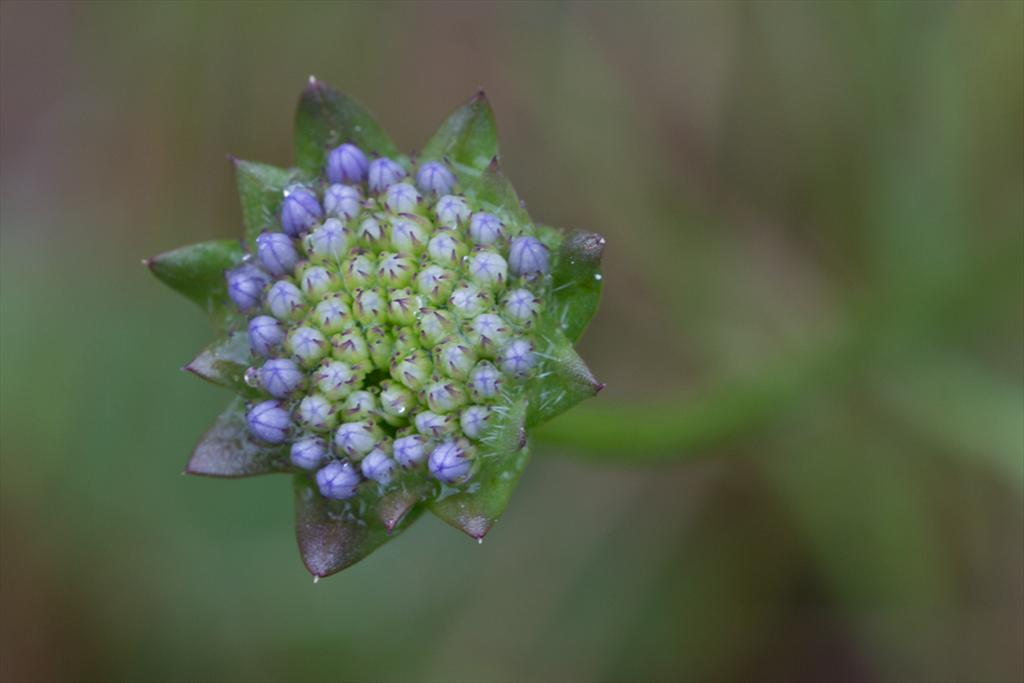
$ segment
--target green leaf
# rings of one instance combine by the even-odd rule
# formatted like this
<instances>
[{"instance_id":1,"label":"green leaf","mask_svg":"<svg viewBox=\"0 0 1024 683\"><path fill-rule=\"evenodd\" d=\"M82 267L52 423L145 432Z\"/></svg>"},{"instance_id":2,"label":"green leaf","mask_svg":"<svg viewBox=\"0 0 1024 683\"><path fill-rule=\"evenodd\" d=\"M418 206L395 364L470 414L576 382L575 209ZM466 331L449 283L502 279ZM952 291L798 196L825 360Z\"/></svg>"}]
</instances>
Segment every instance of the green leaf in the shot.
<instances>
[{"instance_id":1,"label":"green leaf","mask_svg":"<svg viewBox=\"0 0 1024 683\"><path fill-rule=\"evenodd\" d=\"M223 326L238 316L228 296L224 271L237 266L245 255L241 245L237 240L220 240L200 243L180 248L143 261L158 279L197 304L218 324Z\"/></svg>"},{"instance_id":2,"label":"green leaf","mask_svg":"<svg viewBox=\"0 0 1024 683\"><path fill-rule=\"evenodd\" d=\"M251 355L247 332L242 330L232 332L210 344L183 369L217 385L232 389L246 395L256 395L255 390L244 382L244 375L250 363Z\"/></svg>"},{"instance_id":3,"label":"green leaf","mask_svg":"<svg viewBox=\"0 0 1024 683\"><path fill-rule=\"evenodd\" d=\"M537 333L537 354L540 359L537 376L528 383L529 410L527 416L527 426L538 426L567 410L583 400L594 396L604 388L603 384L598 382L570 342L557 326L549 320Z\"/></svg>"},{"instance_id":4,"label":"green leaf","mask_svg":"<svg viewBox=\"0 0 1024 683\"><path fill-rule=\"evenodd\" d=\"M302 170L311 175L319 175L324 167L327 150L347 142L354 143L369 154L376 153L384 156L395 157L398 153L394 144L368 111L352 98L337 91L327 84L312 77L300 97L295 119L294 141L297 163Z\"/></svg>"},{"instance_id":5,"label":"green leaf","mask_svg":"<svg viewBox=\"0 0 1024 683\"><path fill-rule=\"evenodd\" d=\"M237 396L203 437L195 449L186 469L187 474L217 477L234 478L293 471L286 448L281 446L270 446L257 441L250 436L245 417L245 401Z\"/></svg>"},{"instance_id":6,"label":"green leaf","mask_svg":"<svg viewBox=\"0 0 1024 683\"><path fill-rule=\"evenodd\" d=\"M241 204L245 237L244 241L250 253L255 253L255 239L263 231L276 230L279 222L278 216L285 188L299 179L299 172L295 169L285 169L262 163L233 159L235 169L238 192Z\"/></svg>"},{"instance_id":7,"label":"green leaf","mask_svg":"<svg viewBox=\"0 0 1024 683\"><path fill-rule=\"evenodd\" d=\"M464 105L453 112L441 125L425 146L419 156L423 159L447 159L454 167L459 176L466 174L476 179L498 155L497 130L493 111L483 91L480 91Z\"/></svg>"},{"instance_id":8,"label":"green leaf","mask_svg":"<svg viewBox=\"0 0 1024 683\"><path fill-rule=\"evenodd\" d=\"M466 186L465 191L468 196L484 204L489 208L500 213L505 213L509 218L523 226L530 225L532 222L509 179L503 174L495 156L476 180Z\"/></svg>"},{"instance_id":9,"label":"green leaf","mask_svg":"<svg viewBox=\"0 0 1024 683\"><path fill-rule=\"evenodd\" d=\"M356 563L390 540L398 536L423 510L413 502L396 517L382 507L388 499L378 499L378 490L364 483L355 498L345 501L332 500L322 497L309 475L301 474L294 477L296 534L301 556L308 571L317 578L329 576Z\"/></svg>"},{"instance_id":10,"label":"green leaf","mask_svg":"<svg viewBox=\"0 0 1024 683\"><path fill-rule=\"evenodd\" d=\"M601 258L606 242L599 234L576 230L562 242L552 273L553 279L552 313L566 337L573 342L577 341L597 310L603 286L603 276L601 272Z\"/></svg>"},{"instance_id":11,"label":"green leaf","mask_svg":"<svg viewBox=\"0 0 1024 683\"><path fill-rule=\"evenodd\" d=\"M525 435L526 401L521 397L500 408L500 418L491 425L481 439L477 456L480 467L466 490L442 491L440 497L430 504L430 510L440 519L476 539L482 539L502 514L529 458Z\"/></svg>"}]
</instances>

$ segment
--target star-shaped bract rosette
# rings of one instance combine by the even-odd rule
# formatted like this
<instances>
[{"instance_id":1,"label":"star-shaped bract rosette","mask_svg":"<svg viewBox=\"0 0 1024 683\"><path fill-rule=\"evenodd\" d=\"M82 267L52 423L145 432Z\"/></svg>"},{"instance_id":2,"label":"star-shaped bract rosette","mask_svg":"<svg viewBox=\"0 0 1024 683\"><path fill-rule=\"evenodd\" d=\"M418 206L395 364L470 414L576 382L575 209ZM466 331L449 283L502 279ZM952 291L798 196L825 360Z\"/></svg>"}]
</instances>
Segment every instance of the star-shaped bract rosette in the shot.
<instances>
[{"instance_id":1,"label":"star-shaped bract rosette","mask_svg":"<svg viewBox=\"0 0 1024 683\"><path fill-rule=\"evenodd\" d=\"M482 91L450 116L416 156L403 156L369 113L353 100L312 78L300 97L295 126L296 168L284 168L234 159L245 233L243 239L211 241L178 249L146 260L155 276L205 309L219 336L184 369L238 394L198 444L186 468L188 474L230 478L275 473L293 474L297 537L303 561L314 577L327 576L351 565L397 535L425 510L480 540L501 515L528 460L528 432L602 389L573 347L596 310L600 296L603 237L587 232L565 233L533 221L500 168L494 114Z\"/></svg>"}]
</instances>

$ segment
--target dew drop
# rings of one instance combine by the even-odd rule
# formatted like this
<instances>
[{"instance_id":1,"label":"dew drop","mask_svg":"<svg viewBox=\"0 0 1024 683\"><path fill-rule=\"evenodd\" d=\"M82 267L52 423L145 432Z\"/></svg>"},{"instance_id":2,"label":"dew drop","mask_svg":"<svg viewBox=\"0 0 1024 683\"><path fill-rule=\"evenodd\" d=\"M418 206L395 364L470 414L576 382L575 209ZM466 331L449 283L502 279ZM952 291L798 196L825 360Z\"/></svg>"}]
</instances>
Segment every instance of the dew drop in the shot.
<instances>
[{"instance_id":1,"label":"dew drop","mask_svg":"<svg viewBox=\"0 0 1024 683\"><path fill-rule=\"evenodd\" d=\"M260 383L259 369L255 367L249 367L244 374L244 382L251 387L258 387Z\"/></svg>"}]
</instances>

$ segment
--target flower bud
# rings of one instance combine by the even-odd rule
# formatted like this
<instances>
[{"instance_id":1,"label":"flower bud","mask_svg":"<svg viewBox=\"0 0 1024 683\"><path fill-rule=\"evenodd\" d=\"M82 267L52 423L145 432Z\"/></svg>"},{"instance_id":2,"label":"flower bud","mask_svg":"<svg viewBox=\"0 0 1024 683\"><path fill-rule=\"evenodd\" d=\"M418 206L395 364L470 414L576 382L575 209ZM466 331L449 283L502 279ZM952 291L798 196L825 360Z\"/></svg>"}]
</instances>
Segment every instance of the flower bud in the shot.
<instances>
[{"instance_id":1,"label":"flower bud","mask_svg":"<svg viewBox=\"0 0 1024 683\"><path fill-rule=\"evenodd\" d=\"M440 266L451 267L457 267L464 256L468 255L468 248L453 230L440 230L430 239L427 245L427 254L432 261Z\"/></svg>"},{"instance_id":2,"label":"flower bud","mask_svg":"<svg viewBox=\"0 0 1024 683\"><path fill-rule=\"evenodd\" d=\"M418 434L412 434L395 440L393 447L394 458L403 468L412 468L425 460L427 456L428 446L428 442L426 438Z\"/></svg>"},{"instance_id":3,"label":"flower bud","mask_svg":"<svg viewBox=\"0 0 1024 683\"><path fill-rule=\"evenodd\" d=\"M528 340L519 338L510 342L501 353L499 363L502 370L507 374L517 379L521 379L526 377L535 364L536 360L533 346Z\"/></svg>"},{"instance_id":4,"label":"flower bud","mask_svg":"<svg viewBox=\"0 0 1024 683\"><path fill-rule=\"evenodd\" d=\"M467 221L471 214L471 210L467 201L462 197L451 195L447 195L440 198L435 207L435 214L440 225L454 227Z\"/></svg>"},{"instance_id":5,"label":"flower bud","mask_svg":"<svg viewBox=\"0 0 1024 683\"><path fill-rule=\"evenodd\" d=\"M247 413L246 419L249 431L254 437L271 444L284 443L291 425L291 417L281 401L275 400L269 400L253 406Z\"/></svg>"},{"instance_id":6,"label":"flower bud","mask_svg":"<svg viewBox=\"0 0 1024 683\"><path fill-rule=\"evenodd\" d=\"M393 290L390 295L388 316L390 321L397 325L410 325L416 323L416 316L423 303L421 298L407 288Z\"/></svg>"},{"instance_id":7,"label":"flower bud","mask_svg":"<svg viewBox=\"0 0 1024 683\"><path fill-rule=\"evenodd\" d=\"M392 359L390 370L391 377L399 382L410 390L417 391L429 380L433 367L428 354L420 348L405 356Z\"/></svg>"},{"instance_id":8,"label":"flower bud","mask_svg":"<svg viewBox=\"0 0 1024 683\"><path fill-rule=\"evenodd\" d=\"M351 323L352 317L350 307L345 301L345 295L338 293L329 296L316 305L313 312L312 320L324 334L330 335L343 331Z\"/></svg>"},{"instance_id":9,"label":"flower bud","mask_svg":"<svg viewBox=\"0 0 1024 683\"><path fill-rule=\"evenodd\" d=\"M435 362L437 369L453 379L464 380L468 377L476 362L477 358L472 348L458 340L450 340L437 347L435 351Z\"/></svg>"},{"instance_id":10,"label":"flower bud","mask_svg":"<svg viewBox=\"0 0 1024 683\"><path fill-rule=\"evenodd\" d=\"M468 339L479 351L482 355L493 356L507 342L509 335L509 328L505 322L500 316L490 313L483 313L473 319L467 332Z\"/></svg>"},{"instance_id":11,"label":"flower bud","mask_svg":"<svg viewBox=\"0 0 1024 683\"><path fill-rule=\"evenodd\" d=\"M512 240L509 252L509 266L512 273L529 278L546 274L549 269L549 256L548 249L536 238L529 236L519 236Z\"/></svg>"},{"instance_id":12,"label":"flower bud","mask_svg":"<svg viewBox=\"0 0 1024 683\"><path fill-rule=\"evenodd\" d=\"M365 325L371 325L385 322L387 318L388 303L380 289L374 288L355 290L352 310L356 320Z\"/></svg>"},{"instance_id":13,"label":"flower bud","mask_svg":"<svg viewBox=\"0 0 1024 683\"><path fill-rule=\"evenodd\" d=\"M417 186L425 193L436 195L446 195L453 190L456 180L454 175L443 162L431 161L421 165L417 173L416 180Z\"/></svg>"},{"instance_id":14,"label":"flower bud","mask_svg":"<svg viewBox=\"0 0 1024 683\"><path fill-rule=\"evenodd\" d=\"M382 192L405 177L406 173L402 166L390 159L382 157L374 160L369 164L368 173L368 184L371 191L376 192Z\"/></svg>"},{"instance_id":15,"label":"flower bud","mask_svg":"<svg viewBox=\"0 0 1024 683\"><path fill-rule=\"evenodd\" d=\"M411 392L399 383L391 380L381 381L380 408L383 415L391 424L401 424L409 415L416 405L416 398Z\"/></svg>"},{"instance_id":16,"label":"flower bud","mask_svg":"<svg viewBox=\"0 0 1024 683\"><path fill-rule=\"evenodd\" d=\"M326 397L318 393L314 393L306 396L301 400L297 409L298 419L304 426L313 431L324 432L331 430L336 426L338 418L334 407Z\"/></svg>"},{"instance_id":17,"label":"flower bud","mask_svg":"<svg viewBox=\"0 0 1024 683\"><path fill-rule=\"evenodd\" d=\"M449 313L428 307L420 308L418 320L414 326L424 344L428 346L434 346L452 334L455 329L454 321Z\"/></svg>"},{"instance_id":18,"label":"flower bud","mask_svg":"<svg viewBox=\"0 0 1024 683\"><path fill-rule=\"evenodd\" d=\"M332 184L325 190L323 203L325 212L328 216L332 216L339 219L350 220L356 217L362 211L362 194L357 187L339 184Z\"/></svg>"},{"instance_id":19,"label":"flower bud","mask_svg":"<svg viewBox=\"0 0 1024 683\"><path fill-rule=\"evenodd\" d=\"M421 270L416 278L417 290L430 304L437 305L445 303L454 288L456 277L455 273L435 265L431 265Z\"/></svg>"},{"instance_id":20,"label":"flower bud","mask_svg":"<svg viewBox=\"0 0 1024 683\"><path fill-rule=\"evenodd\" d=\"M491 409L485 406L475 405L463 410L460 415L460 425L464 434L469 438L475 440L479 439L484 430L487 426L491 416Z\"/></svg>"},{"instance_id":21,"label":"flower bud","mask_svg":"<svg viewBox=\"0 0 1024 683\"><path fill-rule=\"evenodd\" d=\"M333 272L322 266L308 266L302 270L300 281L301 288L307 299L311 301L321 299L324 295L340 286L337 276Z\"/></svg>"},{"instance_id":22,"label":"flower bud","mask_svg":"<svg viewBox=\"0 0 1024 683\"><path fill-rule=\"evenodd\" d=\"M347 396L360 386L361 378L348 363L335 360L327 360L321 364L312 377L322 395L331 400L339 400Z\"/></svg>"},{"instance_id":23,"label":"flower bud","mask_svg":"<svg viewBox=\"0 0 1024 683\"><path fill-rule=\"evenodd\" d=\"M420 348L417 339L415 330L410 327L400 327L395 334L395 340L394 353L399 353L404 355L410 353L414 350Z\"/></svg>"},{"instance_id":24,"label":"flower bud","mask_svg":"<svg viewBox=\"0 0 1024 683\"><path fill-rule=\"evenodd\" d=\"M257 237L256 242L257 256L263 267L274 275L284 275L292 272L299 260L299 256L291 240L287 235L277 232L264 232Z\"/></svg>"},{"instance_id":25,"label":"flower bud","mask_svg":"<svg viewBox=\"0 0 1024 683\"><path fill-rule=\"evenodd\" d=\"M297 320L303 316L305 303L303 294L294 284L286 280L279 280L272 285L266 294L266 303L273 316L284 322Z\"/></svg>"},{"instance_id":26,"label":"flower bud","mask_svg":"<svg viewBox=\"0 0 1024 683\"><path fill-rule=\"evenodd\" d=\"M328 153L326 167L326 175L329 181L333 183L357 184L363 182L367 175L369 163L364 153L354 145L345 143L335 148Z\"/></svg>"},{"instance_id":27,"label":"flower bud","mask_svg":"<svg viewBox=\"0 0 1024 683\"><path fill-rule=\"evenodd\" d=\"M356 231L356 238L361 246L367 249L375 252L388 247L388 241L384 225L380 217L374 216L367 216L360 221Z\"/></svg>"},{"instance_id":28,"label":"flower bud","mask_svg":"<svg viewBox=\"0 0 1024 683\"><path fill-rule=\"evenodd\" d=\"M372 422L349 422L341 425L335 433L334 443L339 452L344 454L357 461L375 448L380 436Z\"/></svg>"},{"instance_id":29,"label":"flower bud","mask_svg":"<svg viewBox=\"0 0 1024 683\"><path fill-rule=\"evenodd\" d=\"M453 433L457 425L457 418L453 415L443 415L428 411L422 411L415 416L414 423L417 430L421 435L431 438L442 438Z\"/></svg>"},{"instance_id":30,"label":"flower bud","mask_svg":"<svg viewBox=\"0 0 1024 683\"><path fill-rule=\"evenodd\" d=\"M428 386L425 393L428 406L432 412L441 414L450 412L464 405L466 401L466 394L459 385L449 381L440 381Z\"/></svg>"},{"instance_id":31,"label":"flower bud","mask_svg":"<svg viewBox=\"0 0 1024 683\"><path fill-rule=\"evenodd\" d=\"M365 457L360 463L362 472L367 479L371 479L384 486L389 484L393 476L396 467L395 463L382 448L376 448Z\"/></svg>"},{"instance_id":32,"label":"flower bud","mask_svg":"<svg viewBox=\"0 0 1024 683\"><path fill-rule=\"evenodd\" d=\"M483 312L490 306L492 299L490 294L473 285L464 284L454 290L448 301L449 306L464 319L470 319Z\"/></svg>"},{"instance_id":33,"label":"flower bud","mask_svg":"<svg viewBox=\"0 0 1024 683\"><path fill-rule=\"evenodd\" d=\"M283 231L291 237L297 237L309 230L323 219L323 211L314 192L306 187L298 186L292 186L284 191L284 197L281 207L281 223Z\"/></svg>"},{"instance_id":34,"label":"flower bud","mask_svg":"<svg viewBox=\"0 0 1024 683\"><path fill-rule=\"evenodd\" d=\"M362 249L358 249L351 252L342 265L342 278L345 285L350 291L375 285L377 265L373 255Z\"/></svg>"},{"instance_id":35,"label":"flower bud","mask_svg":"<svg viewBox=\"0 0 1024 683\"><path fill-rule=\"evenodd\" d=\"M449 440L436 447L431 453L428 460L428 466L432 475L439 480L446 483L458 483L465 480L471 474L474 453L469 443L463 439Z\"/></svg>"},{"instance_id":36,"label":"flower bud","mask_svg":"<svg viewBox=\"0 0 1024 683\"><path fill-rule=\"evenodd\" d=\"M412 214L404 213L392 219L390 229L390 241L393 248L403 255L418 255L425 247L430 230L429 224L421 218Z\"/></svg>"},{"instance_id":37,"label":"flower bud","mask_svg":"<svg viewBox=\"0 0 1024 683\"><path fill-rule=\"evenodd\" d=\"M381 325L374 325L365 330L364 336L367 342L370 359L376 368L388 368L394 347L394 341L391 334L385 326Z\"/></svg>"},{"instance_id":38,"label":"flower bud","mask_svg":"<svg viewBox=\"0 0 1024 683\"><path fill-rule=\"evenodd\" d=\"M376 400L371 392L363 390L359 390L354 392L346 398L341 410L342 418L345 422L374 422L378 413Z\"/></svg>"},{"instance_id":39,"label":"flower bud","mask_svg":"<svg viewBox=\"0 0 1024 683\"><path fill-rule=\"evenodd\" d=\"M516 289L509 292L504 299L503 311L510 320L521 325L527 325L533 322L539 313L541 306L541 301L537 296L527 289Z\"/></svg>"},{"instance_id":40,"label":"flower bud","mask_svg":"<svg viewBox=\"0 0 1024 683\"><path fill-rule=\"evenodd\" d=\"M285 338L285 329L278 320L270 316L260 315L251 319L248 324L248 337L250 348L261 356L268 357L278 348Z\"/></svg>"},{"instance_id":41,"label":"flower bud","mask_svg":"<svg viewBox=\"0 0 1024 683\"><path fill-rule=\"evenodd\" d=\"M269 359L262 367L259 372L260 383L265 391L276 398L285 398L303 384L304 374L297 364L293 360L285 358Z\"/></svg>"},{"instance_id":42,"label":"flower bud","mask_svg":"<svg viewBox=\"0 0 1024 683\"><path fill-rule=\"evenodd\" d=\"M385 204L390 211L395 214L406 213L411 213L416 210L422 199L414 186L407 183L396 183L387 188L385 198Z\"/></svg>"},{"instance_id":43,"label":"flower bud","mask_svg":"<svg viewBox=\"0 0 1024 683\"><path fill-rule=\"evenodd\" d=\"M305 239L305 249L310 260L315 263L335 263L344 257L353 238L339 220L335 218L329 218L318 228L312 231Z\"/></svg>"},{"instance_id":44,"label":"flower bud","mask_svg":"<svg viewBox=\"0 0 1024 683\"><path fill-rule=\"evenodd\" d=\"M488 246L496 243L505 238L505 229L503 224L497 216L486 212L476 212L471 217L469 227L469 235L472 242L478 246Z\"/></svg>"},{"instance_id":45,"label":"flower bud","mask_svg":"<svg viewBox=\"0 0 1024 683\"><path fill-rule=\"evenodd\" d=\"M382 252L378 258L378 279L382 285L391 288L403 287L411 280L415 271L415 260L392 252Z\"/></svg>"},{"instance_id":46,"label":"flower bud","mask_svg":"<svg viewBox=\"0 0 1024 683\"><path fill-rule=\"evenodd\" d=\"M332 350L332 356L351 365L362 365L367 363L370 359L367 342L361 331L356 328L351 328L331 338Z\"/></svg>"},{"instance_id":47,"label":"flower bud","mask_svg":"<svg viewBox=\"0 0 1024 683\"><path fill-rule=\"evenodd\" d=\"M500 396L504 380L499 370L491 362L483 361L476 365L470 374L468 386L471 395L478 403L496 399Z\"/></svg>"},{"instance_id":48,"label":"flower bud","mask_svg":"<svg viewBox=\"0 0 1024 683\"><path fill-rule=\"evenodd\" d=\"M310 367L326 355L329 349L328 341L321 332L311 327L301 326L291 331L287 336L286 347L306 367Z\"/></svg>"},{"instance_id":49,"label":"flower bud","mask_svg":"<svg viewBox=\"0 0 1024 683\"><path fill-rule=\"evenodd\" d=\"M290 451L290 459L293 464L303 469L310 470L316 469L328 455L328 447L326 443L322 438L315 436L307 436L295 441L292 445Z\"/></svg>"},{"instance_id":50,"label":"flower bud","mask_svg":"<svg viewBox=\"0 0 1024 683\"><path fill-rule=\"evenodd\" d=\"M471 280L482 288L493 291L501 288L507 278L508 267L504 258L498 252L488 249L480 249L471 255L468 267L468 273Z\"/></svg>"},{"instance_id":51,"label":"flower bud","mask_svg":"<svg viewBox=\"0 0 1024 683\"><path fill-rule=\"evenodd\" d=\"M359 473L350 462L332 461L318 471L315 478L319 489L323 496L330 499L341 500L349 499L356 495L358 485L361 481Z\"/></svg>"},{"instance_id":52,"label":"flower bud","mask_svg":"<svg viewBox=\"0 0 1024 683\"><path fill-rule=\"evenodd\" d=\"M271 279L267 274L252 264L244 264L236 268L225 272L228 294L240 311L249 311L257 307L260 303L263 291Z\"/></svg>"}]
</instances>

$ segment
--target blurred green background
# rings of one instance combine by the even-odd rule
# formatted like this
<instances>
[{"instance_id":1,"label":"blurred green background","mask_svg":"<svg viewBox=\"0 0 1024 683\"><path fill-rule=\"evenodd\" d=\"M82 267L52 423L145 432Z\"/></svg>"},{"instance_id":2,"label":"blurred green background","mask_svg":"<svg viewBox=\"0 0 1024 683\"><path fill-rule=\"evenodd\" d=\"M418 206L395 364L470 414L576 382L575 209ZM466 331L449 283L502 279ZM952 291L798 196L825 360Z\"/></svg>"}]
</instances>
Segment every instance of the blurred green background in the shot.
<instances>
[{"instance_id":1,"label":"blurred green background","mask_svg":"<svg viewBox=\"0 0 1024 683\"><path fill-rule=\"evenodd\" d=\"M1007 3L165 4L19 3L0 3L0 107L2 518L0 673L4 681L108 680L287 681L1020 681L1024 675L1024 338L1024 174L1024 3ZM300 563L293 538L290 481L275 476L231 483L178 476L193 445L228 395L177 370L211 337L202 314L151 278L139 259L190 242L240 234L240 216L226 154L289 165L293 106L311 72L361 99L406 150L421 144L445 115L482 85L497 111L505 167L537 219L606 234L606 300L579 350L609 389L536 436L535 456L506 515L481 546L430 518L350 571L314 585Z\"/></svg>"}]
</instances>

